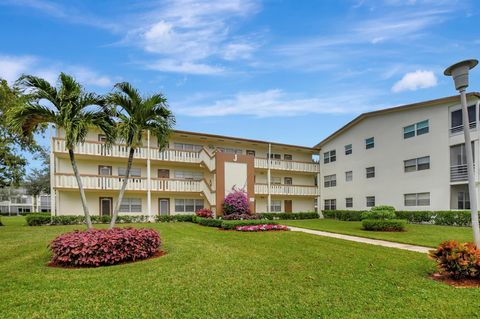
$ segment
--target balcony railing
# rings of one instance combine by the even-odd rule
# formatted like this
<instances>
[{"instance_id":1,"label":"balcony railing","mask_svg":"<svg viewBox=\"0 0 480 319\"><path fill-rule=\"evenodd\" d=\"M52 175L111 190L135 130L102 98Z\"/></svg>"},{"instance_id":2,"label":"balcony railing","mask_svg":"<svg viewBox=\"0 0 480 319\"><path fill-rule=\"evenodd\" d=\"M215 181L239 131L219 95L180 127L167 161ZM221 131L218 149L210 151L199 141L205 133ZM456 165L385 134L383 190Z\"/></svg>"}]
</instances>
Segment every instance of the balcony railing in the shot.
<instances>
[{"instance_id":1,"label":"balcony railing","mask_svg":"<svg viewBox=\"0 0 480 319\"><path fill-rule=\"evenodd\" d=\"M282 195L305 196L318 196L319 192L318 187L314 186L300 185L273 184L272 184L270 186L270 195ZM268 194L268 184L255 184L255 194L259 194L264 195Z\"/></svg>"},{"instance_id":2,"label":"balcony railing","mask_svg":"<svg viewBox=\"0 0 480 319\"><path fill-rule=\"evenodd\" d=\"M120 190L121 186L123 182L123 177L119 176L109 176L87 175L82 175L81 178L84 189L97 190ZM69 188L78 189L77 181L74 175L70 174L55 174L55 187L60 188ZM147 191L147 179L142 177L131 177L127 184L127 190L132 190Z\"/></svg>"},{"instance_id":3,"label":"balcony railing","mask_svg":"<svg viewBox=\"0 0 480 319\"><path fill-rule=\"evenodd\" d=\"M271 159L269 160L265 158L255 158L254 162L255 164L255 168L268 169L270 160L270 168L274 170L285 170L302 172L315 173L319 172L319 163L305 162L283 160Z\"/></svg>"},{"instance_id":4,"label":"balcony railing","mask_svg":"<svg viewBox=\"0 0 480 319\"><path fill-rule=\"evenodd\" d=\"M461 165L455 165L450 167L450 178L451 182L454 182L467 181L468 179L467 165L465 164Z\"/></svg>"},{"instance_id":5,"label":"balcony railing","mask_svg":"<svg viewBox=\"0 0 480 319\"><path fill-rule=\"evenodd\" d=\"M457 133L463 131L463 125L458 125L460 126L455 126L450 128L450 133L452 134ZM469 128L471 129L476 128L476 122L472 122L469 124Z\"/></svg>"}]
</instances>

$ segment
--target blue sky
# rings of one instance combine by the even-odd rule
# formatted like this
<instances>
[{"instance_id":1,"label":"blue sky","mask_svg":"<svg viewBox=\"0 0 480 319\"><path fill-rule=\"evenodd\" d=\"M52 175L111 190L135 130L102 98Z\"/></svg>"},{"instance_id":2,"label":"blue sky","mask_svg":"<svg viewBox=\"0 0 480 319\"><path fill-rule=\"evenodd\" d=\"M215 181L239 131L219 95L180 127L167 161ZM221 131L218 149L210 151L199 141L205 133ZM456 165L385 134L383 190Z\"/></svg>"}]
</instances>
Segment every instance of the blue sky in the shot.
<instances>
[{"instance_id":1,"label":"blue sky","mask_svg":"<svg viewBox=\"0 0 480 319\"><path fill-rule=\"evenodd\" d=\"M475 1L397 1L393 0L377 1L293 1L228 0L214 1L76 1L0 0L0 76L12 82L22 73L36 74L53 82L60 71L71 73L90 90L100 93L108 92L116 81L129 81L146 94L160 91L166 95L177 118L177 129L205 132L311 146L362 112L455 94L451 80L442 74L445 67L461 59L480 57L480 8ZM472 71L470 90L480 91L480 69Z\"/></svg>"}]
</instances>

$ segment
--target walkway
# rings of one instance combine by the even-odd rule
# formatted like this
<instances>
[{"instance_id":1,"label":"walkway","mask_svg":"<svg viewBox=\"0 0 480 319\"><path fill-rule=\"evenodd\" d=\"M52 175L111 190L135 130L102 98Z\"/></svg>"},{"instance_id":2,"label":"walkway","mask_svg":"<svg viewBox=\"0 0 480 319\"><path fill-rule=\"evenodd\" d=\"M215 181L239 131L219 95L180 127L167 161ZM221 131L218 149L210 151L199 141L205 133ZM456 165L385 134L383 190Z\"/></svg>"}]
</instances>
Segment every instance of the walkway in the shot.
<instances>
[{"instance_id":1,"label":"walkway","mask_svg":"<svg viewBox=\"0 0 480 319\"><path fill-rule=\"evenodd\" d=\"M362 243L374 245L400 249L422 253L428 253L428 251L434 249L429 247L411 245L381 240L366 238L348 235L334 233L322 231L308 229L288 226L292 231L296 231L315 235L328 237L340 239Z\"/></svg>"}]
</instances>

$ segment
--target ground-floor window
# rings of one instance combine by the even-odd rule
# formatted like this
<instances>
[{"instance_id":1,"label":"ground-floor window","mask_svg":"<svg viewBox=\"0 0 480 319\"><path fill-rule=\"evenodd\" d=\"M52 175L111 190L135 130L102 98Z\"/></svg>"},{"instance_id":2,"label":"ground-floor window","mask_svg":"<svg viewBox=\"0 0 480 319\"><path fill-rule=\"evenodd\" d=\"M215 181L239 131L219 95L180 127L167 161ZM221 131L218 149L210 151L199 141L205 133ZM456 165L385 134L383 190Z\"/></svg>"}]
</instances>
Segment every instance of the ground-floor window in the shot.
<instances>
[{"instance_id":1,"label":"ground-floor window","mask_svg":"<svg viewBox=\"0 0 480 319\"><path fill-rule=\"evenodd\" d=\"M200 209L204 208L204 200L202 199L175 199L175 212L195 212Z\"/></svg>"},{"instance_id":2,"label":"ground-floor window","mask_svg":"<svg viewBox=\"0 0 480 319\"><path fill-rule=\"evenodd\" d=\"M142 203L141 198L123 198L119 211L123 213L137 213L142 212Z\"/></svg>"},{"instance_id":3,"label":"ground-floor window","mask_svg":"<svg viewBox=\"0 0 480 319\"><path fill-rule=\"evenodd\" d=\"M324 202L324 209L327 210L336 210L336 199L326 199Z\"/></svg>"},{"instance_id":4,"label":"ground-floor window","mask_svg":"<svg viewBox=\"0 0 480 319\"><path fill-rule=\"evenodd\" d=\"M281 212L282 208L281 207L281 200L272 200L271 203L270 211L273 212Z\"/></svg>"},{"instance_id":5,"label":"ground-floor window","mask_svg":"<svg viewBox=\"0 0 480 319\"><path fill-rule=\"evenodd\" d=\"M353 206L353 198L350 197L345 199L345 204L347 208L352 208Z\"/></svg>"},{"instance_id":6,"label":"ground-floor window","mask_svg":"<svg viewBox=\"0 0 480 319\"><path fill-rule=\"evenodd\" d=\"M366 206L369 207L374 207L375 205L375 196L367 196L366 199Z\"/></svg>"},{"instance_id":7,"label":"ground-floor window","mask_svg":"<svg viewBox=\"0 0 480 319\"><path fill-rule=\"evenodd\" d=\"M470 209L470 205L469 192L458 192L457 195L458 205L458 209Z\"/></svg>"},{"instance_id":8,"label":"ground-floor window","mask_svg":"<svg viewBox=\"0 0 480 319\"><path fill-rule=\"evenodd\" d=\"M429 206L430 204L430 193L424 192L426 193L418 193L404 194L404 202L405 206Z\"/></svg>"}]
</instances>

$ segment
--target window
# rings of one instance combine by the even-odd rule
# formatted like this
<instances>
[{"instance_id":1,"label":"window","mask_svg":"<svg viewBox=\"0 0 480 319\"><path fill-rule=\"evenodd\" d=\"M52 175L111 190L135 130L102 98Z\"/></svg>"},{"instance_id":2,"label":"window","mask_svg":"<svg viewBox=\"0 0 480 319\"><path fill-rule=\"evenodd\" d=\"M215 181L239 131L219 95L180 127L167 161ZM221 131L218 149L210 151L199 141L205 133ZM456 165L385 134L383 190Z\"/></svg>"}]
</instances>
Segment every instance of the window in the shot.
<instances>
[{"instance_id":1,"label":"window","mask_svg":"<svg viewBox=\"0 0 480 319\"><path fill-rule=\"evenodd\" d=\"M324 155L324 164L330 163L331 162L335 162L336 160L336 150L330 150L332 151L325 152Z\"/></svg>"},{"instance_id":2,"label":"window","mask_svg":"<svg viewBox=\"0 0 480 319\"><path fill-rule=\"evenodd\" d=\"M180 150L191 151L196 151L196 152L200 151L203 147L202 145L191 144L183 143L174 143L174 149Z\"/></svg>"},{"instance_id":3,"label":"window","mask_svg":"<svg viewBox=\"0 0 480 319\"><path fill-rule=\"evenodd\" d=\"M202 199L175 199L175 212L195 212L200 209L204 208L204 200Z\"/></svg>"},{"instance_id":4,"label":"window","mask_svg":"<svg viewBox=\"0 0 480 319\"><path fill-rule=\"evenodd\" d=\"M98 134L98 141L101 142L106 142L107 140L106 135L104 134Z\"/></svg>"},{"instance_id":5,"label":"window","mask_svg":"<svg viewBox=\"0 0 480 319\"><path fill-rule=\"evenodd\" d=\"M111 176L112 174L112 167L110 166L99 165L98 168L99 175L104 176Z\"/></svg>"},{"instance_id":6,"label":"window","mask_svg":"<svg viewBox=\"0 0 480 319\"><path fill-rule=\"evenodd\" d=\"M271 177L271 184L281 184L281 177Z\"/></svg>"},{"instance_id":7,"label":"window","mask_svg":"<svg viewBox=\"0 0 480 319\"><path fill-rule=\"evenodd\" d=\"M404 139L410 138L416 136L428 133L429 131L429 120L426 120L410 125L403 128L404 132Z\"/></svg>"},{"instance_id":8,"label":"window","mask_svg":"<svg viewBox=\"0 0 480 319\"><path fill-rule=\"evenodd\" d=\"M271 153L269 157L272 159L276 159L280 160L281 158L281 154L279 154Z\"/></svg>"},{"instance_id":9,"label":"window","mask_svg":"<svg viewBox=\"0 0 480 319\"><path fill-rule=\"evenodd\" d=\"M452 112L451 113L451 133L460 132L463 128L463 120L462 109L459 109ZM476 121L476 109L475 105L472 105L468 107L468 112L469 124L470 128L471 128L475 127Z\"/></svg>"},{"instance_id":10,"label":"window","mask_svg":"<svg viewBox=\"0 0 480 319\"><path fill-rule=\"evenodd\" d=\"M325 200L324 201L324 210L336 210L336 199L327 199Z\"/></svg>"},{"instance_id":11,"label":"window","mask_svg":"<svg viewBox=\"0 0 480 319\"><path fill-rule=\"evenodd\" d=\"M130 172L130 176L135 177L140 177L141 175L141 168L137 168L131 167ZM119 167L118 170L118 176L126 176L126 168L124 167Z\"/></svg>"},{"instance_id":12,"label":"window","mask_svg":"<svg viewBox=\"0 0 480 319\"><path fill-rule=\"evenodd\" d=\"M285 177L284 180L284 184L287 185L291 185L293 184L293 180L292 177Z\"/></svg>"},{"instance_id":13,"label":"window","mask_svg":"<svg viewBox=\"0 0 480 319\"><path fill-rule=\"evenodd\" d=\"M375 176L375 167L370 167L366 168L366 178L374 178Z\"/></svg>"},{"instance_id":14,"label":"window","mask_svg":"<svg viewBox=\"0 0 480 319\"><path fill-rule=\"evenodd\" d=\"M283 201L279 200L272 200L271 202L270 211L273 212L280 212L282 211L281 202Z\"/></svg>"},{"instance_id":15,"label":"window","mask_svg":"<svg viewBox=\"0 0 480 319\"><path fill-rule=\"evenodd\" d=\"M347 208L352 208L353 206L353 198L349 197L350 198L345 198L345 204Z\"/></svg>"},{"instance_id":16,"label":"window","mask_svg":"<svg viewBox=\"0 0 480 319\"><path fill-rule=\"evenodd\" d=\"M290 162L293 158L291 154L284 154L284 160L289 160Z\"/></svg>"},{"instance_id":17,"label":"window","mask_svg":"<svg viewBox=\"0 0 480 319\"><path fill-rule=\"evenodd\" d=\"M349 171L345 172L345 181L348 182L353 180L353 171Z\"/></svg>"},{"instance_id":18,"label":"window","mask_svg":"<svg viewBox=\"0 0 480 319\"><path fill-rule=\"evenodd\" d=\"M241 155L243 153L242 149L228 148L219 147L218 146L217 151L219 151L224 153L237 154Z\"/></svg>"},{"instance_id":19,"label":"window","mask_svg":"<svg viewBox=\"0 0 480 319\"><path fill-rule=\"evenodd\" d=\"M413 193L411 194L404 194L404 202L405 206L429 206L430 204L430 193Z\"/></svg>"},{"instance_id":20,"label":"window","mask_svg":"<svg viewBox=\"0 0 480 319\"><path fill-rule=\"evenodd\" d=\"M367 149L375 148L374 147L374 137L369 137L371 138L367 138L365 141L366 150Z\"/></svg>"},{"instance_id":21,"label":"window","mask_svg":"<svg viewBox=\"0 0 480 319\"><path fill-rule=\"evenodd\" d=\"M458 192L457 195L457 208L460 209L470 209L470 205L469 192L467 191L465 192Z\"/></svg>"},{"instance_id":22,"label":"window","mask_svg":"<svg viewBox=\"0 0 480 319\"><path fill-rule=\"evenodd\" d=\"M345 155L349 155L352 154L352 144L347 144L349 145L345 145Z\"/></svg>"},{"instance_id":23,"label":"window","mask_svg":"<svg viewBox=\"0 0 480 319\"><path fill-rule=\"evenodd\" d=\"M430 159L429 155L424 157L407 160L404 161L404 171L407 172L411 172L415 171L426 170L430 168Z\"/></svg>"},{"instance_id":24,"label":"window","mask_svg":"<svg viewBox=\"0 0 480 319\"><path fill-rule=\"evenodd\" d=\"M375 196L367 196L366 199L366 206L369 207L374 207L375 205Z\"/></svg>"},{"instance_id":25,"label":"window","mask_svg":"<svg viewBox=\"0 0 480 319\"><path fill-rule=\"evenodd\" d=\"M248 155L255 156L256 154L255 150L246 150L246 155Z\"/></svg>"},{"instance_id":26,"label":"window","mask_svg":"<svg viewBox=\"0 0 480 319\"><path fill-rule=\"evenodd\" d=\"M175 178L177 179L196 180L201 180L205 177L204 176L202 172L190 171L184 171L176 170L175 173Z\"/></svg>"},{"instance_id":27,"label":"window","mask_svg":"<svg viewBox=\"0 0 480 319\"><path fill-rule=\"evenodd\" d=\"M336 185L336 174L332 174L334 175L330 175L324 176L324 187L335 187Z\"/></svg>"},{"instance_id":28,"label":"window","mask_svg":"<svg viewBox=\"0 0 480 319\"><path fill-rule=\"evenodd\" d=\"M142 202L140 198L123 198L123 199L121 203L119 211L121 212L128 213L141 213L142 211Z\"/></svg>"}]
</instances>

